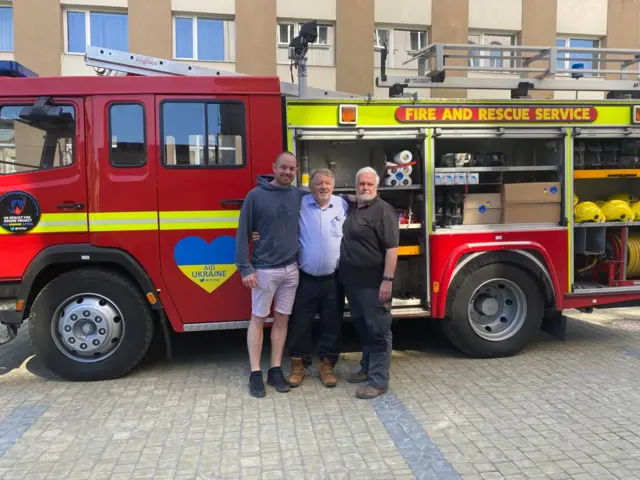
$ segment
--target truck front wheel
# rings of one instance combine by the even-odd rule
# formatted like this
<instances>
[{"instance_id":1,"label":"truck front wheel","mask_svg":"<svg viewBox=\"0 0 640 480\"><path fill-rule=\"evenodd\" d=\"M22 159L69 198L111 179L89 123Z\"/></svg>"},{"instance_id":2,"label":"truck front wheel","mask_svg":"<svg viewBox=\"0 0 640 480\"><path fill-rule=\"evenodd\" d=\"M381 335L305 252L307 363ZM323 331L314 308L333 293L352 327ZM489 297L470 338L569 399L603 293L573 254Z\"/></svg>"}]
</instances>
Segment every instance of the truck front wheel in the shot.
<instances>
[{"instance_id":1,"label":"truck front wheel","mask_svg":"<svg viewBox=\"0 0 640 480\"><path fill-rule=\"evenodd\" d=\"M458 272L451 285L447 307L447 316L442 325L445 334L455 346L468 355L475 357L502 357L516 354L535 338L540 328L544 311L544 300L539 285L529 272L513 264L505 263L475 263Z\"/></svg>"},{"instance_id":2,"label":"truck front wheel","mask_svg":"<svg viewBox=\"0 0 640 480\"><path fill-rule=\"evenodd\" d=\"M76 381L104 380L121 377L134 368L147 352L153 336L154 324L152 313L148 304L136 285L123 275L105 269L81 269L66 273L56 278L44 287L34 300L29 317L29 330L36 355L49 370L66 379Z\"/></svg>"}]
</instances>

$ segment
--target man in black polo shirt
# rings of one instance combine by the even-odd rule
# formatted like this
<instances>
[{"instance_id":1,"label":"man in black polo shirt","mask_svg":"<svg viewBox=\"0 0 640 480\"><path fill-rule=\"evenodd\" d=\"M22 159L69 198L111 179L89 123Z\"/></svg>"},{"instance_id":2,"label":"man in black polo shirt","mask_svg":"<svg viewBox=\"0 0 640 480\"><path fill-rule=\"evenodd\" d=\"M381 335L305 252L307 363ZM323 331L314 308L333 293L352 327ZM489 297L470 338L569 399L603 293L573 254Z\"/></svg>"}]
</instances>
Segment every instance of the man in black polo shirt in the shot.
<instances>
[{"instance_id":1,"label":"man in black polo shirt","mask_svg":"<svg viewBox=\"0 0 640 480\"><path fill-rule=\"evenodd\" d=\"M376 195L379 177L373 168L365 167L356 174L357 204L351 204L343 228L343 237L340 250L339 279L344 286L352 319L362 345L363 351L361 371L346 379L353 384L369 380L369 384L365 387L360 388L355 392L358 398L372 399L388 391L389 373L392 351L391 315L390 310L393 277L396 269L399 240L399 223L395 209Z\"/></svg>"}]
</instances>

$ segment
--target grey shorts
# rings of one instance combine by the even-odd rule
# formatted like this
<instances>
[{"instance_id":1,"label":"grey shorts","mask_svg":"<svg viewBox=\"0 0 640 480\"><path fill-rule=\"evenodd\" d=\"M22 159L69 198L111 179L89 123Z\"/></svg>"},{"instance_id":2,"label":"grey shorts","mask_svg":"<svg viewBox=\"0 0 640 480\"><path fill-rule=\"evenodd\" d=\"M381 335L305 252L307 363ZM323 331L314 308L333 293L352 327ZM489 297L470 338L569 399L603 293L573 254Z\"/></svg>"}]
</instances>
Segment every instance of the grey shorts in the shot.
<instances>
[{"instance_id":1,"label":"grey shorts","mask_svg":"<svg viewBox=\"0 0 640 480\"><path fill-rule=\"evenodd\" d=\"M273 311L285 315L290 315L292 310L299 279L299 272L297 263L293 263L285 267L273 269L256 270L257 287L252 289L252 314L258 317L266 318L269 314L273 303Z\"/></svg>"}]
</instances>

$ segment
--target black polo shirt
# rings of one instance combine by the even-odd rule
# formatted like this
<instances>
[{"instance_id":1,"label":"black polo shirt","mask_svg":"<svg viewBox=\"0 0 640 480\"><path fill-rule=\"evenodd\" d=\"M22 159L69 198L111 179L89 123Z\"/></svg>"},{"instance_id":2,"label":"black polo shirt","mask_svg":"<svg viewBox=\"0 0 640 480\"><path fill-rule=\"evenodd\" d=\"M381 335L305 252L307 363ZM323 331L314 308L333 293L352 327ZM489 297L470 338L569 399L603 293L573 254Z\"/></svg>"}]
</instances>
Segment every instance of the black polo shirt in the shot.
<instances>
[{"instance_id":1,"label":"black polo shirt","mask_svg":"<svg viewBox=\"0 0 640 480\"><path fill-rule=\"evenodd\" d=\"M354 203L350 204L346 220L343 226L343 236L340 250L339 273L340 281L346 285L376 288L381 284L384 269L386 250L390 248L395 248L399 246L399 222L397 214L394 208L377 196L370 204L360 207Z\"/></svg>"}]
</instances>

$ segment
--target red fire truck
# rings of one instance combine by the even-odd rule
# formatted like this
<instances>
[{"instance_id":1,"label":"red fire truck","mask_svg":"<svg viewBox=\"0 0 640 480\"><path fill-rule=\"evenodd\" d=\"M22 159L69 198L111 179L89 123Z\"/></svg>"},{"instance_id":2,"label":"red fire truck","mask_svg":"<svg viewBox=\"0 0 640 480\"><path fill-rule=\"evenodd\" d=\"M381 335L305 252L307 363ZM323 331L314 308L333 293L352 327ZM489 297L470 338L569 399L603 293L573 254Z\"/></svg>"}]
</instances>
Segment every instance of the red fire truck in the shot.
<instances>
[{"instance_id":1,"label":"red fire truck","mask_svg":"<svg viewBox=\"0 0 640 480\"><path fill-rule=\"evenodd\" d=\"M600 79L593 50L436 44L417 52L418 76L392 77L384 67L376 85L389 88L390 99L363 97L307 87L305 54L309 39L297 37L290 50L301 81L292 85L273 78L240 75L129 53L90 47L85 60L98 71L98 76L41 78L15 62L0 63L0 182L0 321L6 329L5 342L15 337L18 327L26 321L36 354L51 371L70 380L98 380L123 376L143 358L155 333L166 339L167 355L171 354L171 333L246 328L250 314L250 296L234 266L234 237L243 198L262 174L269 174L278 151L293 150L300 161L299 185L306 186L312 169L326 166L335 172L337 193L354 191L354 172L366 164L375 167L381 176L380 195L397 208L401 232L400 255L393 295L393 315L398 318L435 319L457 348L474 357L512 356L532 341L541 327L562 338L566 330L563 309L605 307L640 301L640 210L637 205L640 137L639 80L625 80L626 70L640 59L636 51L601 49L596 55L622 56L619 80ZM504 99L421 100L415 92L419 88L463 88L472 96L485 89L505 92ZM606 92L606 99L531 100L530 90L587 94ZM469 65L445 65L446 58L468 58ZM469 69L468 76L446 75L449 70Z\"/></svg>"}]
</instances>

